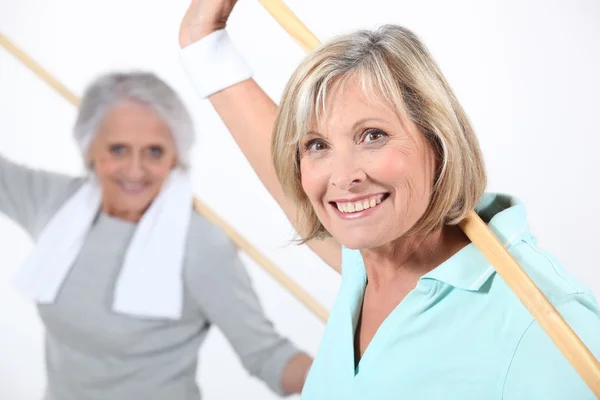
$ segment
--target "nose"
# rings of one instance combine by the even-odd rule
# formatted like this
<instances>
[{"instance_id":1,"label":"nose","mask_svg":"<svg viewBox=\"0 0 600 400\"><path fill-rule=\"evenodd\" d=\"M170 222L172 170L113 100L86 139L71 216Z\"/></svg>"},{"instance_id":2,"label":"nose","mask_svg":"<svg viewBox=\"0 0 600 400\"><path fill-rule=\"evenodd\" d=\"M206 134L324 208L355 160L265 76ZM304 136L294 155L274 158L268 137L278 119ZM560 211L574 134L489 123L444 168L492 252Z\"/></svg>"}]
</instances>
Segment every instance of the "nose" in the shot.
<instances>
[{"instance_id":1,"label":"nose","mask_svg":"<svg viewBox=\"0 0 600 400\"><path fill-rule=\"evenodd\" d=\"M361 165L360 161L356 155L352 153L348 154L335 156L331 164L332 171L331 178L331 184L337 188L344 191L349 191L366 180L366 174Z\"/></svg>"},{"instance_id":2,"label":"nose","mask_svg":"<svg viewBox=\"0 0 600 400\"><path fill-rule=\"evenodd\" d=\"M145 175L144 161L141 155L135 154L130 157L129 162L127 166L127 175L128 179L135 180L142 179Z\"/></svg>"}]
</instances>

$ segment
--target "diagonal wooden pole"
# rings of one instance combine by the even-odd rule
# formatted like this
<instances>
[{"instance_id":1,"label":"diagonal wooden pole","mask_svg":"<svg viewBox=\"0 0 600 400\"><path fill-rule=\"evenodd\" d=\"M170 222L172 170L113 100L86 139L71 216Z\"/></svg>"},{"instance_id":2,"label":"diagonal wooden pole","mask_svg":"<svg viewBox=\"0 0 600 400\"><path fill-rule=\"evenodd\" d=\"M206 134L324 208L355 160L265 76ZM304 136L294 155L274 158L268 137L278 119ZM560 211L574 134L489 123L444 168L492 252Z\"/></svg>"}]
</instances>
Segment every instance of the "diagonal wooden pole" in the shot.
<instances>
[{"instance_id":1,"label":"diagonal wooden pole","mask_svg":"<svg viewBox=\"0 0 600 400\"><path fill-rule=\"evenodd\" d=\"M539 289L475 211L471 211L467 217L460 225L463 231L492 264L498 273L576 370L597 397L600 398L600 364L594 356ZM320 44L318 40L290 10L281 0L258 0L264 7L295 40L308 52Z\"/></svg>"},{"instance_id":2,"label":"diagonal wooden pole","mask_svg":"<svg viewBox=\"0 0 600 400\"><path fill-rule=\"evenodd\" d=\"M258 250L247 240L199 199L194 196L193 203L194 208L198 213L217 226L235 243L237 247L243 251L273 278L322 321L326 322L328 318L328 312L301 287ZM75 106L79 106L80 99L65 86L40 65L10 41L0 32L0 45L19 60L45 82L53 88L68 101Z\"/></svg>"}]
</instances>

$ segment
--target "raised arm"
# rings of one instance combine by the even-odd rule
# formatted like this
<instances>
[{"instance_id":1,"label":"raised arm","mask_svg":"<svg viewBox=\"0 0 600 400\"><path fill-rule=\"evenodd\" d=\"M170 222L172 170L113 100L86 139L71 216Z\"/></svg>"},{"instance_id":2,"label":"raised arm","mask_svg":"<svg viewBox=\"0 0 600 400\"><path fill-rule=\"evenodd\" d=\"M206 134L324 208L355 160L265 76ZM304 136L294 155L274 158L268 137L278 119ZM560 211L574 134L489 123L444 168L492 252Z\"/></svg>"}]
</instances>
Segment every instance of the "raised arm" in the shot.
<instances>
[{"instance_id":1,"label":"raised arm","mask_svg":"<svg viewBox=\"0 0 600 400\"><path fill-rule=\"evenodd\" d=\"M292 224L296 228L296 205L285 196L276 175L271 159L270 148L272 129L277 109L276 105L252 78L247 78L208 95L209 99L261 181L280 206ZM184 66L198 90L198 82L209 81L213 78L210 74L218 74L223 68L197 68L196 62L209 63L204 57L208 56L202 42L223 29L236 1L232 0L193 0L190 5L182 21L180 28L180 44L182 51ZM313 240L307 243L311 249L339 273L341 266L341 245L332 238L321 240ZM204 90L199 90L200 94L204 96ZM220 45L217 39L216 45Z\"/></svg>"},{"instance_id":2,"label":"raised arm","mask_svg":"<svg viewBox=\"0 0 600 400\"><path fill-rule=\"evenodd\" d=\"M0 155L0 212L18 224L31 235L35 236L68 195L76 190L77 179L55 173L29 168L14 162Z\"/></svg>"}]
</instances>

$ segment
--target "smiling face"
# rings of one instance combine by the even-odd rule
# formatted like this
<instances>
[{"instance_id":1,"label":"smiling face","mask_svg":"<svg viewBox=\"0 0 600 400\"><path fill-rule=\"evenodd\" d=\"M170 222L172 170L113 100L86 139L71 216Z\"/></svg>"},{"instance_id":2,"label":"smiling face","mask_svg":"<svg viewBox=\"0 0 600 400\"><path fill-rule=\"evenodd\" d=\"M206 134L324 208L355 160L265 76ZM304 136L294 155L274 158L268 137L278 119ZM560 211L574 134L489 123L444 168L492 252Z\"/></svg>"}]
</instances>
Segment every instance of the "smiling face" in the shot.
<instances>
[{"instance_id":1,"label":"smiling face","mask_svg":"<svg viewBox=\"0 0 600 400\"><path fill-rule=\"evenodd\" d=\"M163 183L177 162L177 154L174 140L167 125L152 109L138 102L126 101L112 108L106 115L100 126L89 153L89 158L102 187L103 194L102 207L107 214L133 221L137 221L160 192Z\"/></svg>"},{"instance_id":2,"label":"smiling face","mask_svg":"<svg viewBox=\"0 0 600 400\"><path fill-rule=\"evenodd\" d=\"M427 209L432 194L435 176L435 154L418 128L410 121L400 118L397 112L383 103L366 96L358 83L348 79L345 84L334 87L328 96L323 117L300 142L300 165L302 186L317 216L327 231L343 245L355 249L373 248L390 243L407 233L423 215Z\"/></svg>"}]
</instances>

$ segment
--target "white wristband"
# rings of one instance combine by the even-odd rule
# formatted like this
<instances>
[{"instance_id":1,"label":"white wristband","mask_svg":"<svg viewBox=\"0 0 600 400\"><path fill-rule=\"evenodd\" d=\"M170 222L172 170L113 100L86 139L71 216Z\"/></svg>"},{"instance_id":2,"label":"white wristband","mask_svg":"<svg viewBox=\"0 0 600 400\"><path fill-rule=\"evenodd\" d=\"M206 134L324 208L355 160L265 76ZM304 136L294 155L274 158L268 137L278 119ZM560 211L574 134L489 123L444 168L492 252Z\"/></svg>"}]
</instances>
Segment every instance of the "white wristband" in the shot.
<instances>
[{"instance_id":1,"label":"white wristband","mask_svg":"<svg viewBox=\"0 0 600 400\"><path fill-rule=\"evenodd\" d=\"M215 93L235 84L253 77L253 72L233 44L226 30L221 29L206 36L196 42L181 49L180 56L183 67L201 98L206 98Z\"/></svg>"}]
</instances>

